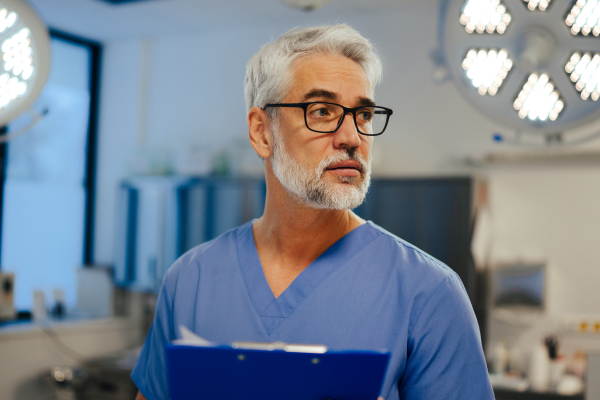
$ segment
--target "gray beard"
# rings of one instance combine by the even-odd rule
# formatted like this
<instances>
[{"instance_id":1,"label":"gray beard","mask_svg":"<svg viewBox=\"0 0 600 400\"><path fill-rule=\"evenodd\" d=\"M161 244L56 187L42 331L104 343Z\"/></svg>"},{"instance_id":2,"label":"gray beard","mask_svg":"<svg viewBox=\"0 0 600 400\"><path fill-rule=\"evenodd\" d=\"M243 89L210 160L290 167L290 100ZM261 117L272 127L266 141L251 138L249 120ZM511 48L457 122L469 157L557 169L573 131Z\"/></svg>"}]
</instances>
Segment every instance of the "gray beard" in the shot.
<instances>
[{"instance_id":1,"label":"gray beard","mask_svg":"<svg viewBox=\"0 0 600 400\"><path fill-rule=\"evenodd\" d=\"M273 126L274 141L271 159L274 174L287 191L302 203L312 208L323 209L354 209L364 202L370 184L371 172L371 158L368 163L355 149L341 150L336 154L321 161L317 167L313 169L295 159L286 150L281 140L277 127ZM361 164L361 177L337 177L339 183L328 182L322 178L327 167L335 163L349 160L355 161Z\"/></svg>"}]
</instances>

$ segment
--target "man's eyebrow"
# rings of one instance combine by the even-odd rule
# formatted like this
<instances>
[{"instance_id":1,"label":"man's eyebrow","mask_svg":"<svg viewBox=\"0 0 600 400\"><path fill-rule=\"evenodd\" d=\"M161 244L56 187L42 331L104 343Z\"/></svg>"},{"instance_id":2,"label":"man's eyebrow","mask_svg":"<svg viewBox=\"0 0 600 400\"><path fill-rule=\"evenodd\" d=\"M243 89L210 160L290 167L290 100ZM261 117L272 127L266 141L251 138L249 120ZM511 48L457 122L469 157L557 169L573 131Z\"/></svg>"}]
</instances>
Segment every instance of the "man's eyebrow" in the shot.
<instances>
[{"instance_id":1,"label":"man's eyebrow","mask_svg":"<svg viewBox=\"0 0 600 400\"><path fill-rule=\"evenodd\" d=\"M337 94L334 93L326 90L320 89L313 89L303 96L302 101L305 101L310 99L319 97L324 98L331 100L337 100L338 98Z\"/></svg>"},{"instance_id":2,"label":"man's eyebrow","mask_svg":"<svg viewBox=\"0 0 600 400\"><path fill-rule=\"evenodd\" d=\"M338 97L336 93L327 90L321 89L313 89L303 96L302 101L306 101L315 98L323 98L334 101L338 101ZM372 99L365 97L361 97L357 100L360 106L375 106L376 104Z\"/></svg>"},{"instance_id":3,"label":"man's eyebrow","mask_svg":"<svg viewBox=\"0 0 600 400\"><path fill-rule=\"evenodd\" d=\"M360 97L362 98L359 98L359 104L363 106L376 106L376 104L372 99L364 97Z\"/></svg>"}]
</instances>

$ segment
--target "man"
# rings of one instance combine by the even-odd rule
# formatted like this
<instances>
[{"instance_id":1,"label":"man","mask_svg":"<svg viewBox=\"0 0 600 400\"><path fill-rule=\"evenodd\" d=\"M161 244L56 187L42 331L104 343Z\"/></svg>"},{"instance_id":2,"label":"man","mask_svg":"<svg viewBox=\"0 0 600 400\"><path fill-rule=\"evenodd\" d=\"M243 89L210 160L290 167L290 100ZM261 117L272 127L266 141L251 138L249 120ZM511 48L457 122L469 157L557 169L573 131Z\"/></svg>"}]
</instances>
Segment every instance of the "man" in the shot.
<instances>
[{"instance_id":1,"label":"man","mask_svg":"<svg viewBox=\"0 0 600 400\"><path fill-rule=\"evenodd\" d=\"M180 324L209 340L224 343L236 341L276 341L323 344L332 349L387 349L392 352L381 395L386 399L493 399L477 326L470 303L458 276L442 263L372 223L365 221L350 211L364 200L370 181L371 150L374 136L384 132L392 110L375 106L373 91L381 76L381 62L368 41L346 24L294 30L262 48L248 63L245 85L250 143L264 161L267 192L264 215L184 254L167 273L159 298L154 322L132 376L140 391L138 399L161 400L169 398L166 380L164 345L177 337Z\"/></svg>"}]
</instances>

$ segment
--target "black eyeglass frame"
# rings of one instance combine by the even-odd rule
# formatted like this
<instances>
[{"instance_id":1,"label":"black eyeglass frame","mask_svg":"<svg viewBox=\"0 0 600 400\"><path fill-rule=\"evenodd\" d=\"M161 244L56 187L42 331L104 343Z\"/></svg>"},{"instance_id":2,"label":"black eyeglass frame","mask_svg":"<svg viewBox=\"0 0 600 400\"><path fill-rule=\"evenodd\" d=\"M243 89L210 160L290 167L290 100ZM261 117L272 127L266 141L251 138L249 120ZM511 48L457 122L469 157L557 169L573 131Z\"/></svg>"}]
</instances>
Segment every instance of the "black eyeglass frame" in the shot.
<instances>
[{"instance_id":1,"label":"black eyeglass frame","mask_svg":"<svg viewBox=\"0 0 600 400\"><path fill-rule=\"evenodd\" d=\"M365 105L352 108L348 108L336 103L317 101L319 102L291 103L267 104L262 109L264 110L269 107L294 108L302 108L304 111L305 126L311 131L319 133L332 133L338 130L348 113L352 114L356 129L361 134L367 136L378 136L384 133L388 125L390 116L393 114L393 110L380 106L367 106ZM330 131L320 131L312 129L308 126L307 115L307 108L313 104L328 104L338 106L342 108L344 112L335 129ZM358 126L356 119L356 115L357 111L364 108L374 108L376 114L378 109L385 110L387 117L385 124L381 132L376 134L363 133Z\"/></svg>"}]
</instances>

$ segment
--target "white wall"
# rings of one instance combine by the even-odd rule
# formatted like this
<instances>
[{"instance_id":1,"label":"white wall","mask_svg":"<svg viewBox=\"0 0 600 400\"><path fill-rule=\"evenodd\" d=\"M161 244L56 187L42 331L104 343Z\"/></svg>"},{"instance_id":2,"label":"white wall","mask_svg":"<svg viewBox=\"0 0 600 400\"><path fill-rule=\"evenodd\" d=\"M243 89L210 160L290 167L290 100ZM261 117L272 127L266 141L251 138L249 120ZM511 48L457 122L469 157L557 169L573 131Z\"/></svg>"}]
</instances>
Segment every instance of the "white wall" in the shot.
<instances>
[{"instance_id":1,"label":"white wall","mask_svg":"<svg viewBox=\"0 0 600 400\"><path fill-rule=\"evenodd\" d=\"M385 134L375 141L375 174L396 176L419 175L477 174L489 178L492 211L494 215L492 260L547 259L551 272L549 312L558 314L600 311L600 298L593 291L600 282L600 247L593 244L599 238L600 210L597 206L600 193L600 170L593 168L497 168L473 169L459 162L465 155L480 156L490 151L505 151L508 145L496 144L491 141L492 133L509 131L483 117L464 100L452 82L441 85L432 83L433 68L428 55L435 46L437 10L429 5L405 7L390 7L389 12L347 11L334 20L320 19L319 14L299 14L297 20L242 28L124 42L117 41L106 43L102 92L96 221L96 258L99 263L113 262L113 249L115 190L118 181L132 171L130 164L142 154L165 154L175 156L188 146L215 149L245 140L246 134L243 82L246 61L264 44L292 27L341 22L348 22L371 40L382 54L384 65L384 81L377 91L377 102L394 110L391 124Z\"/></svg>"},{"instance_id":2,"label":"white wall","mask_svg":"<svg viewBox=\"0 0 600 400\"><path fill-rule=\"evenodd\" d=\"M141 81L140 76L142 53L142 45L136 40L109 44L104 50L101 80L101 90L98 144L97 148L98 154L96 183L97 187L96 198L95 239L95 262L112 264L113 256L113 238L115 230L117 188L120 181L130 174L132 159L139 142L141 113Z\"/></svg>"},{"instance_id":3,"label":"white wall","mask_svg":"<svg viewBox=\"0 0 600 400\"><path fill-rule=\"evenodd\" d=\"M547 261L549 270L548 309L552 314L600 314L600 247L597 243L600 236L600 171L596 168L577 168L515 169L497 170L490 174L491 206L494 222L493 234L494 238L493 259L498 261L519 259Z\"/></svg>"}]
</instances>

